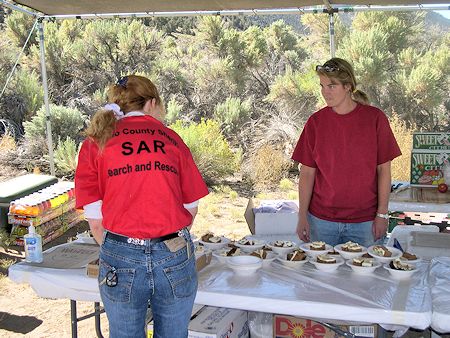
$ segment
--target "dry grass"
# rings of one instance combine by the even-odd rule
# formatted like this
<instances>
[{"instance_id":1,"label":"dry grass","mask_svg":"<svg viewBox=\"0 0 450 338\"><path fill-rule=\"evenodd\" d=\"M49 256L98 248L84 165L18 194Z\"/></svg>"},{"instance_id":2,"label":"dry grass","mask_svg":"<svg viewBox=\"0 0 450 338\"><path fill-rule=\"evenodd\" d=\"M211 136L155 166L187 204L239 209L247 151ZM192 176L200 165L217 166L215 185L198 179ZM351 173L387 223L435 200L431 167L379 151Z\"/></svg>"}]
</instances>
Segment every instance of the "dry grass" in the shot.
<instances>
[{"instance_id":1,"label":"dry grass","mask_svg":"<svg viewBox=\"0 0 450 338\"><path fill-rule=\"evenodd\" d=\"M227 186L218 186L211 193L200 201L199 210L192 229L192 233L198 238L209 231L220 236L225 236L233 240L237 240L251 233L246 222L244 215L247 205L248 199L239 195L238 193ZM261 200L288 199L292 199L296 200L298 197L296 183L291 183L292 190L269 191L259 194L253 198L255 205L259 205Z\"/></svg>"},{"instance_id":2,"label":"dry grass","mask_svg":"<svg viewBox=\"0 0 450 338\"><path fill-rule=\"evenodd\" d=\"M247 198L233 195L231 198L229 192L216 191L211 193L200 201L199 212L195 220L192 231L198 238L202 235L209 231L221 236L225 236L231 239L239 239L251 233L250 232L244 218L244 214L247 203Z\"/></svg>"},{"instance_id":3,"label":"dry grass","mask_svg":"<svg viewBox=\"0 0 450 338\"><path fill-rule=\"evenodd\" d=\"M392 180L405 181L410 181L410 165L411 161L412 139L412 134L416 130L415 126L408 128L404 122L394 113L390 119L390 124L393 132L396 138L398 144L402 152L401 156L393 160L391 169L392 175Z\"/></svg>"},{"instance_id":4,"label":"dry grass","mask_svg":"<svg viewBox=\"0 0 450 338\"><path fill-rule=\"evenodd\" d=\"M291 161L286 158L283 151L267 143L259 148L251 159L251 178L257 188L275 187L286 176L291 165Z\"/></svg>"},{"instance_id":5,"label":"dry grass","mask_svg":"<svg viewBox=\"0 0 450 338\"><path fill-rule=\"evenodd\" d=\"M5 135L0 138L0 152L3 153L9 151L14 151L16 148L16 143L13 137L12 137L8 135Z\"/></svg>"}]
</instances>

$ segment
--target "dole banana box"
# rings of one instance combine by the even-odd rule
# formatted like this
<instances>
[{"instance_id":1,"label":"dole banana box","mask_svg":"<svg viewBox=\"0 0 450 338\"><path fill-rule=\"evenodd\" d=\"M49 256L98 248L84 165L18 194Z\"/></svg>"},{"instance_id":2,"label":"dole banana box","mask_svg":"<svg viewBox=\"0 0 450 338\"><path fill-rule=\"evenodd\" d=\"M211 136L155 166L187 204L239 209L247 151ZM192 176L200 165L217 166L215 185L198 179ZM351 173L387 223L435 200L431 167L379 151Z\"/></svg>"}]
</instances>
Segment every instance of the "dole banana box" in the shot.
<instances>
[{"instance_id":1,"label":"dole banana box","mask_svg":"<svg viewBox=\"0 0 450 338\"><path fill-rule=\"evenodd\" d=\"M319 322L308 319L284 315L275 315L273 324L273 338L334 338L343 337L340 333L336 332ZM359 325L343 324L341 325L334 325L340 330L348 332L360 337L376 337L377 333L377 325Z\"/></svg>"}]
</instances>

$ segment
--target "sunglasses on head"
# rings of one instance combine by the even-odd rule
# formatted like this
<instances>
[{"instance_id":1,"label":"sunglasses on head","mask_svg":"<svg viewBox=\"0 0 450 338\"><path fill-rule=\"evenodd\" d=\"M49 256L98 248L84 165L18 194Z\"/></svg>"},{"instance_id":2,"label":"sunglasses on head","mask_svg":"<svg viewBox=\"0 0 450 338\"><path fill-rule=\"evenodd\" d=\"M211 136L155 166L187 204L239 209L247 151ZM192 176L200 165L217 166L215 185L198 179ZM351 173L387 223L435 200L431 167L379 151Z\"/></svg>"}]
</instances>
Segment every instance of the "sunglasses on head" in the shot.
<instances>
[{"instance_id":1,"label":"sunglasses on head","mask_svg":"<svg viewBox=\"0 0 450 338\"><path fill-rule=\"evenodd\" d=\"M317 65L316 67L316 71L324 71L328 73L340 71L339 67L335 66L325 65Z\"/></svg>"}]
</instances>

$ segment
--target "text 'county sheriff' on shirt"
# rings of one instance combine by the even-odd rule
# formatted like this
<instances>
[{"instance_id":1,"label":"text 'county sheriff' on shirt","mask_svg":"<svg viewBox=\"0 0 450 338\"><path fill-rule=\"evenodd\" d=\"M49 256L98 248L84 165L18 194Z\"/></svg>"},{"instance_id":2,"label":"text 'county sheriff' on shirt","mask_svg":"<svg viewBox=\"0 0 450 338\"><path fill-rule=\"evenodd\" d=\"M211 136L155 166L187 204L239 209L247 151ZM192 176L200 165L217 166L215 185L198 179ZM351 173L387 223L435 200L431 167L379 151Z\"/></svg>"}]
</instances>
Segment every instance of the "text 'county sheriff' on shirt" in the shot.
<instances>
[{"instance_id":1,"label":"text 'county sheriff' on shirt","mask_svg":"<svg viewBox=\"0 0 450 338\"><path fill-rule=\"evenodd\" d=\"M143 238L154 238L174 232L192 223L192 215L182 206L208 195L208 190L194 162L190 151L178 134L166 127L159 121L148 115L126 117L118 121L113 137L108 141L102 152L91 139L85 140L81 148L75 179L76 193L76 207L80 208L95 201L102 200L103 225L107 230L130 237Z\"/></svg>"}]
</instances>

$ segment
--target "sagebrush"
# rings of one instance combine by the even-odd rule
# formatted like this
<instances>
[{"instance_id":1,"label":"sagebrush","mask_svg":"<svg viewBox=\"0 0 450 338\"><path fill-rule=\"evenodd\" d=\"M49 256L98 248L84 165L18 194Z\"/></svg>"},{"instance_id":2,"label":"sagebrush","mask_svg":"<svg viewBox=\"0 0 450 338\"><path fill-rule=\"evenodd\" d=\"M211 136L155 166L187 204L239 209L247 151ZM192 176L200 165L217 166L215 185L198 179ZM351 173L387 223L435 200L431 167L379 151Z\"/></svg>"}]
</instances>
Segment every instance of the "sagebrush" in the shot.
<instances>
[{"instance_id":1,"label":"sagebrush","mask_svg":"<svg viewBox=\"0 0 450 338\"><path fill-rule=\"evenodd\" d=\"M188 124L184 125L181 121L178 121L170 127L179 134L190 149L194 159L203 177L208 184L219 182L228 176L239 170L240 160L240 156L232 151L228 143L225 139L221 131L218 123L212 120L202 120L201 122Z\"/></svg>"}]
</instances>

